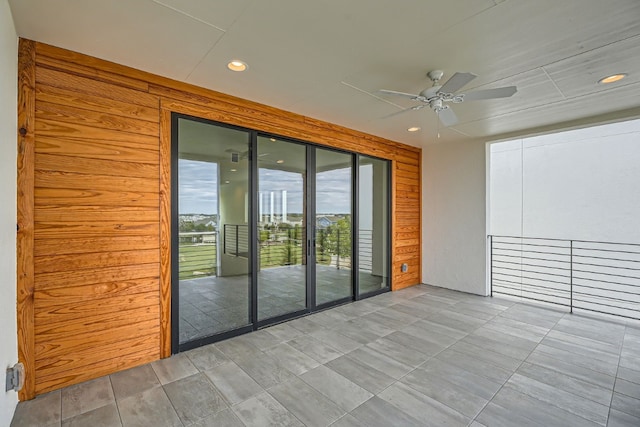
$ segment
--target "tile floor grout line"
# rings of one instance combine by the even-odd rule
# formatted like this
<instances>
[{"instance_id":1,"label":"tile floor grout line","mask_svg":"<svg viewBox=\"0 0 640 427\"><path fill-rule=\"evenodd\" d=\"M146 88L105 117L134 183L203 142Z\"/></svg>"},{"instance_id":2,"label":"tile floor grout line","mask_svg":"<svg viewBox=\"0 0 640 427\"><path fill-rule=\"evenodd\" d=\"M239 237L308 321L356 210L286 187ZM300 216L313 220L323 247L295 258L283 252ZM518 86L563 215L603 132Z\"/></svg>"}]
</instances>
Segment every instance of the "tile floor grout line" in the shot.
<instances>
[{"instance_id":1,"label":"tile floor grout line","mask_svg":"<svg viewBox=\"0 0 640 427\"><path fill-rule=\"evenodd\" d=\"M617 381L618 383L618 374L620 366L620 362L622 358L622 352L624 349L624 338L626 337L627 329L627 325L625 324L624 334L623 335L622 344L620 349L620 353L618 357L618 364L616 369L616 373L615 377L612 391L611 395L611 399L609 403L609 409L607 413L607 424L605 425L608 425L612 409L612 405L613 401L616 391L615 392Z\"/></svg>"},{"instance_id":2,"label":"tile floor grout line","mask_svg":"<svg viewBox=\"0 0 640 427\"><path fill-rule=\"evenodd\" d=\"M555 322L554 326L552 326L542 338L523 360L508 378L493 395L491 399L489 399L473 420L479 422L477 419L484 410L494 399L517 372L537 348L544 339L558 323L565 316L563 315ZM532 420L524 415L520 415L523 417L537 424L539 424L536 420ZM532 396L528 396L536 400L539 400ZM497 314L494 318L499 316L501 314ZM518 305L517 303L514 305Z\"/></svg>"},{"instance_id":3,"label":"tile floor grout line","mask_svg":"<svg viewBox=\"0 0 640 427\"><path fill-rule=\"evenodd\" d=\"M115 390L113 386L112 378L111 375L108 375L109 383L114 397L114 401L120 422L121 426L124 426L124 422L123 422L121 413L120 412L120 408L118 402L117 398L116 400Z\"/></svg>"}]
</instances>

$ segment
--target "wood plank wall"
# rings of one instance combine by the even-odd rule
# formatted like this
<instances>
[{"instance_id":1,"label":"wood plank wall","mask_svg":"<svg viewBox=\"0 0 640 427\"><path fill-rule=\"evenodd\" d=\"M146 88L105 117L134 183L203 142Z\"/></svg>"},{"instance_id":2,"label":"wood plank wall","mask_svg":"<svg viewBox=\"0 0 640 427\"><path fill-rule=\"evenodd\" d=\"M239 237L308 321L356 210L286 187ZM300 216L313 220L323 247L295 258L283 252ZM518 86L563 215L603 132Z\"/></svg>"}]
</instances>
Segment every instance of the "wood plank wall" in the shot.
<instances>
[{"instance_id":1,"label":"wood plank wall","mask_svg":"<svg viewBox=\"0 0 640 427\"><path fill-rule=\"evenodd\" d=\"M393 205L392 282L394 291L420 282L421 257L420 232L420 149L175 81L41 43L20 40L19 148L18 205L18 324L19 356L27 370L27 382L19 398L28 400L38 394L170 356L170 113L178 112L392 160ZM406 274L399 270L404 262L410 267Z\"/></svg>"}]
</instances>

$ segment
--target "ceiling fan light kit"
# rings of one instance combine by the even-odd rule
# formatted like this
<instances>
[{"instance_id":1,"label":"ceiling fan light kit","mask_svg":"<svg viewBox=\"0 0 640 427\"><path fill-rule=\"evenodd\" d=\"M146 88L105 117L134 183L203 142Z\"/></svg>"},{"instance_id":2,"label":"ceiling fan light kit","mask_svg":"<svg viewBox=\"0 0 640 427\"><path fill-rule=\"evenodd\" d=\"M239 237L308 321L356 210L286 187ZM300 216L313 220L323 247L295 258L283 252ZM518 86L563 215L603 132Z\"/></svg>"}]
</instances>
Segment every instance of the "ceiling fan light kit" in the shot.
<instances>
[{"instance_id":1,"label":"ceiling fan light kit","mask_svg":"<svg viewBox=\"0 0 640 427\"><path fill-rule=\"evenodd\" d=\"M390 95L407 97L414 101L421 102L419 104L398 112L393 115L405 112L418 110L428 106L437 113L439 120L447 127L452 126L458 123L458 118L452 109L446 103L450 102L455 104L467 101L484 100L510 97L517 92L517 86L512 86L474 91L467 93L455 93L478 76L474 74L470 73L457 72L448 80L442 85L437 84L445 73L441 70L432 70L427 73L427 77L433 82L433 86L423 90L418 94L413 94L383 89L378 92Z\"/></svg>"}]
</instances>

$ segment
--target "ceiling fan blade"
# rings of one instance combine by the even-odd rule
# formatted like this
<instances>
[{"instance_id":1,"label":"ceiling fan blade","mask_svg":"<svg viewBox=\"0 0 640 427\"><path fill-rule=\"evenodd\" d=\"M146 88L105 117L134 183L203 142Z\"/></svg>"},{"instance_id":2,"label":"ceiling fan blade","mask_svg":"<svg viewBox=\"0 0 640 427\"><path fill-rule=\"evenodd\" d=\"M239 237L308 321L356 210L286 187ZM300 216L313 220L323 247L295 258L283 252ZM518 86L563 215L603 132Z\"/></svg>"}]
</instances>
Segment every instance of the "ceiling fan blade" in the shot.
<instances>
[{"instance_id":1,"label":"ceiling fan blade","mask_svg":"<svg viewBox=\"0 0 640 427\"><path fill-rule=\"evenodd\" d=\"M415 110L413 111L418 110L428 106L427 104L421 104L423 105L418 105L408 108L398 111L388 115L382 117L382 119L390 118L404 113L410 111Z\"/></svg>"},{"instance_id":2,"label":"ceiling fan blade","mask_svg":"<svg viewBox=\"0 0 640 427\"><path fill-rule=\"evenodd\" d=\"M445 127L453 126L458 123L458 119L456 115L453 111L449 106L446 106L437 112L438 117Z\"/></svg>"},{"instance_id":3,"label":"ceiling fan blade","mask_svg":"<svg viewBox=\"0 0 640 427\"><path fill-rule=\"evenodd\" d=\"M419 97L419 95L389 90L385 90L383 89L378 91L378 92L385 94L402 96L410 98L415 98Z\"/></svg>"},{"instance_id":4,"label":"ceiling fan blade","mask_svg":"<svg viewBox=\"0 0 640 427\"><path fill-rule=\"evenodd\" d=\"M469 73L463 73L457 72L437 91L440 93L453 93L457 91L464 86L477 77L475 74Z\"/></svg>"},{"instance_id":5,"label":"ceiling fan blade","mask_svg":"<svg viewBox=\"0 0 640 427\"><path fill-rule=\"evenodd\" d=\"M492 89L480 90L467 93L463 95L463 101L482 100L500 98L504 98L509 97L513 95L517 92L517 86L510 86L506 87Z\"/></svg>"}]
</instances>

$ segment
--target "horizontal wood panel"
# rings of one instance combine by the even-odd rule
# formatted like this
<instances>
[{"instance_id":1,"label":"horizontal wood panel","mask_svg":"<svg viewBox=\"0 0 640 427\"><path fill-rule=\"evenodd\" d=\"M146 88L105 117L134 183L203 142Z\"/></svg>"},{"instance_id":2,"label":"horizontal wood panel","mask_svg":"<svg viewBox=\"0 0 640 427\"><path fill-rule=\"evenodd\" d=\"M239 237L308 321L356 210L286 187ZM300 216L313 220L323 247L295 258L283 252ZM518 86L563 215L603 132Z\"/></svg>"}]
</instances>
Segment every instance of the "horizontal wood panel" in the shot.
<instances>
[{"instance_id":1,"label":"horizontal wood panel","mask_svg":"<svg viewBox=\"0 0 640 427\"><path fill-rule=\"evenodd\" d=\"M157 122L153 122L88 110L70 106L50 103L42 101L37 101L35 113L38 120L47 120L64 123L81 124L86 126L108 131L132 133L138 135L145 135L157 137L159 133L159 126Z\"/></svg>"},{"instance_id":2,"label":"horizontal wood panel","mask_svg":"<svg viewBox=\"0 0 640 427\"><path fill-rule=\"evenodd\" d=\"M395 258L394 259L396 262L405 263L412 261L419 262L419 252L411 252L413 253L396 254Z\"/></svg>"},{"instance_id":3,"label":"horizontal wood panel","mask_svg":"<svg viewBox=\"0 0 640 427\"><path fill-rule=\"evenodd\" d=\"M146 107L129 103L69 90L40 84L36 89L36 96L39 102L45 102L53 104L75 107L90 111L129 118L134 118L151 122L158 123L158 114L157 107Z\"/></svg>"},{"instance_id":4,"label":"horizontal wood panel","mask_svg":"<svg viewBox=\"0 0 640 427\"><path fill-rule=\"evenodd\" d=\"M94 79L82 77L65 72L59 71L44 67L36 67L36 85L41 84L109 99L152 108L159 108L159 98L154 95L113 84L98 81Z\"/></svg>"},{"instance_id":5,"label":"horizontal wood panel","mask_svg":"<svg viewBox=\"0 0 640 427\"><path fill-rule=\"evenodd\" d=\"M114 189L131 189L139 192L159 194L159 183L156 177L152 178L130 177L116 177L101 175L93 175L54 171L48 170L35 170L35 188L63 189L88 189L102 191L111 191Z\"/></svg>"},{"instance_id":6,"label":"horizontal wood panel","mask_svg":"<svg viewBox=\"0 0 640 427\"><path fill-rule=\"evenodd\" d=\"M85 253L78 253L58 255L35 256L35 274L53 272L63 270L83 270L104 267L121 266L152 263L159 263L159 249L138 249L125 251L121 250L106 252L87 252L96 248L87 247Z\"/></svg>"},{"instance_id":7,"label":"horizontal wood panel","mask_svg":"<svg viewBox=\"0 0 640 427\"><path fill-rule=\"evenodd\" d=\"M62 60L45 56L46 55L38 55L37 60L38 66L47 69L59 70L79 76L86 77L92 80L101 81L121 87L129 88L142 91L147 92L149 86L147 82L137 79L104 71L80 64L75 64Z\"/></svg>"},{"instance_id":8,"label":"horizontal wood panel","mask_svg":"<svg viewBox=\"0 0 640 427\"><path fill-rule=\"evenodd\" d=\"M36 187L34 191L35 195L35 206L48 205L73 205L77 206L88 205L93 206L97 205L112 206L112 205L140 207L157 207L159 203L159 193L148 193L133 191L114 191L79 189L53 188L40 188Z\"/></svg>"},{"instance_id":9,"label":"horizontal wood panel","mask_svg":"<svg viewBox=\"0 0 640 427\"><path fill-rule=\"evenodd\" d=\"M38 155L45 154L51 154L74 158L78 162L85 162L91 159L101 159L122 162L147 163L157 166L159 158L159 152L157 148L146 143L137 143L118 141L110 141L86 139L80 140L74 139L45 137L43 136L38 138L35 150ZM96 172L104 173L104 171L97 170Z\"/></svg>"},{"instance_id":10,"label":"horizontal wood panel","mask_svg":"<svg viewBox=\"0 0 640 427\"><path fill-rule=\"evenodd\" d=\"M420 245L407 245L405 246L396 248L395 251L396 255L411 254L418 254L420 251Z\"/></svg>"},{"instance_id":11,"label":"horizontal wood panel","mask_svg":"<svg viewBox=\"0 0 640 427\"><path fill-rule=\"evenodd\" d=\"M415 236L416 233L420 233L420 226L415 224L415 222L402 226L396 225L395 231L398 233L411 233ZM396 234L396 238L398 237Z\"/></svg>"},{"instance_id":12,"label":"horizontal wood panel","mask_svg":"<svg viewBox=\"0 0 640 427\"><path fill-rule=\"evenodd\" d=\"M57 356L47 358L38 361L37 367L42 377L38 381L44 383L61 374L72 374L78 371L83 371L87 369L94 369L95 365L106 359L108 360L117 355L123 355L141 353L152 353L157 351L154 347L154 341L157 342L158 338L158 334L150 334L141 336L126 338L120 342L110 343L107 345L100 345L92 351L89 349L78 350Z\"/></svg>"},{"instance_id":13,"label":"horizontal wood panel","mask_svg":"<svg viewBox=\"0 0 640 427\"><path fill-rule=\"evenodd\" d=\"M415 239L416 237L416 232L414 231L408 231L400 229L394 233L394 236L396 240L406 241Z\"/></svg>"},{"instance_id":14,"label":"horizontal wood panel","mask_svg":"<svg viewBox=\"0 0 640 427\"><path fill-rule=\"evenodd\" d=\"M146 278L142 279L134 279L127 281L121 281L87 285L73 286L40 290L35 294L34 305L45 307L64 306L68 304L76 304L83 301L99 301L106 305L110 299L136 294L157 292L160 284L156 278Z\"/></svg>"},{"instance_id":15,"label":"horizontal wood panel","mask_svg":"<svg viewBox=\"0 0 640 427\"><path fill-rule=\"evenodd\" d=\"M156 289L149 292L111 296L108 304L102 299L85 300L81 298L77 301L72 301L65 304L46 305L46 299L37 297L34 304L35 310L36 330L44 334L62 330L75 324L84 324L107 328L113 327L122 317L137 316L150 313L158 309ZM118 313L127 314L127 316L117 316ZM134 314L131 310L135 310Z\"/></svg>"},{"instance_id":16,"label":"horizontal wood panel","mask_svg":"<svg viewBox=\"0 0 640 427\"><path fill-rule=\"evenodd\" d=\"M414 201L412 202L418 206L419 206L420 193L415 191L411 191L406 187L402 187L402 190L396 190L396 196L397 200L399 200L408 199Z\"/></svg>"},{"instance_id":17,"label":"horizontal wood panel","mask_svg":"<svg viewBox=\"0 0 640 427\"><path fill-rule=\"evenodd\" d=\"M60 239L65 240L71 238L87 238L95 236L115 237L116 236L145 236L156 235L159 231L159 224L156 222L134 222L132 219L122 218L120 220L92 222L86 221L76 221L56 222L48 221L35 223L34 232L34 236L36 240L43 239Z\"/></svg>"},{"instance_id":18,"label":"horizontal wood panel","mask_svg":"<svg viewBox=\"0 0 640 427\"><path fill-rule=\"evenodd\" d=\"M159 214L157 208L141 207L99 206L88 206L38 206L35 210L35 222L46 223L46 222L67 224L70 222L84 221L91 222L101 221L114 222L123 221L142 222L157 222L159 218Z\"/></svg>"},{"instance_id":19,"label":"horizontal wood panel","mask_svg":"<svg viewBox=\"0 0 640 427\"><path fill-rule=\"evenodd\" d=\"M420 238L414 235L414 238L408 239L410 238L400 239L396 240L396 247L411 246L415 246L420 244Z\"/></svg>"},{"instance_id":20,"label":"horizontal wood panel","mask_svg":"<svg viewBox=\"0 0 640 427\"><path fill-rule=\"evenodd\" d=\"M94 237L65 239L65 245L60 245L57 239L43 239L39 240L34 252L34 257L39 258L72 254L77 255L86 253L124 251L136 251L154 249L159 249L159 243L158 236L152 235L147 236L98 236Z\"/></svg>"},{"instance_id":21,"label":"horizontal wood panel","mask_svg":"<svg viewBox=\"0 0 640 427\"><path fill-rule=\"evenodd\" d=\"M46 118L38 118L36 122L36 130L37 134L47 137L73 139L71 138L81 139L87 139L109 141L113 141L128 142L148 145L150 147L157 147L157 137L129 132L119 131L111 129L104 129L75 122L67 122Z\"/></svg>"},{"instance_id":22,"label":"horizontal wood panel","mask_svg":"<svg viewBox=\"0 0 640 427\"><path fill-rule=\"evenodd\" d=\"M406 163L397 162L396 165L396 170L398 171L409 172L415 174L412 176L417 176L419 173L419 166L415 165L411 165Z\"/></svg>"},{"instance_id":23,"label":"horizontal wood panel","mask_svg":"<svg viewBox=\"0 0 640 427\"><path fill-rule=\"evenodd\" d=\"M81 336L72 336L61 334L57 339L48 341L42 340L36 340L36 348L37 352L36 363L36 368L42 368L51 364L62 357L79 352L89 358L92 353L96 359L104 358L104 354L96 350L102 348L108 348L113 346L124 339L143 336L153 335L157 333L157 323L160 319L151 317L152 318L141 320L136 324L129 323L128 325L115 326L109 329L92 332L82 332ZM47 375L47 372L43 371L43 375Z\"/></svg>"},{"instance_id":24,"label":"horizontal wood panel","mask_svg":"<svg viewBox=\"0 0 640 427\"><path fill-rule=\"evenodd\" d=\"M135 296L127 297L125 302L119 301L113 303L120 309L116 311L106 311L110 308L99 310L100 305L93 302L82 303L73 307L77 312L71 313L63 308L57 307L53 310L46 308L36 308L35 316L36 322L36 346L45 345L50 342L61 343L72 336L85 335L99 335L103 333L110 332L117 328L142 324L159 320L159 305L157 301L157 295L151 294L136 294ZM48 353L40 352L39 356L48 357ZM60 351L69 351L69 347L63 347ZM81 346L83 340L77 340ZM91 307L96 311L91 313Z\"/></svg>"},{"instance_id":25,"label":"horizontal wood panel","mask_svg":"<svg viewBox=\"0 0 640 427\"><path fill-rule=\"evenodd\" d=\"M150 263L148 264L141 264L133 266L97 268L89 272L85 271L62 271L58 272L37 274L35 275L36 291L52 289L53 288L66 287L72 284L76 286L90 285L104 283L111 283L119 281L128 281L138 279L152 278L157 279L159 272L159 263Z\"/></svg>"},{"instance_id":26,"label":"horizontal wood panel","mask_svg":"<svg viewBox=\"0 0 640 427\"><path fill-rule=\"evenodd\" d=\"M36 169L41 170L46 170L113 176L144 177L159 176L159 168L158 164L137 163L129 162L98 159L79 159L72 156L65 155L43 154L36 154L35 163Z\"/></svg>"},{"instance_id":27,"label":"horizontal wood panel","mask_svg":"<svg viewBox=\"0 0 640 427\"><path fill-rule=\"evenodd\" d=\"M415 172L415 171L416 170L412 171L405 170L401 168L397 168L395 171L396 177L401 177L413 180L420 181L420 175Z\"/></svg>"},{"instance_id":28,"label":"horizontal wood panel","mask_svg":"<svg viewBox=\"0 0 640 427\"><path fill-rule=\"evenodd\" d=\"M65 369L55 367L48 369L43 369L37 372L35 391L40 394L110 374L121 370L148 363L158 359L159 354L154 342L158 340L158 334L144 336L129 340L121 341L122 349L117 348L117 344L107 346L106 350L113 348L113 353L117 353L116 357L105 359L105 352L98 348L93 353L102 355L98 361L92 364L83 364L88 358L83 355L66 355L66 360L72 359L64 365Z\"/></svg>"}]
</instances>

